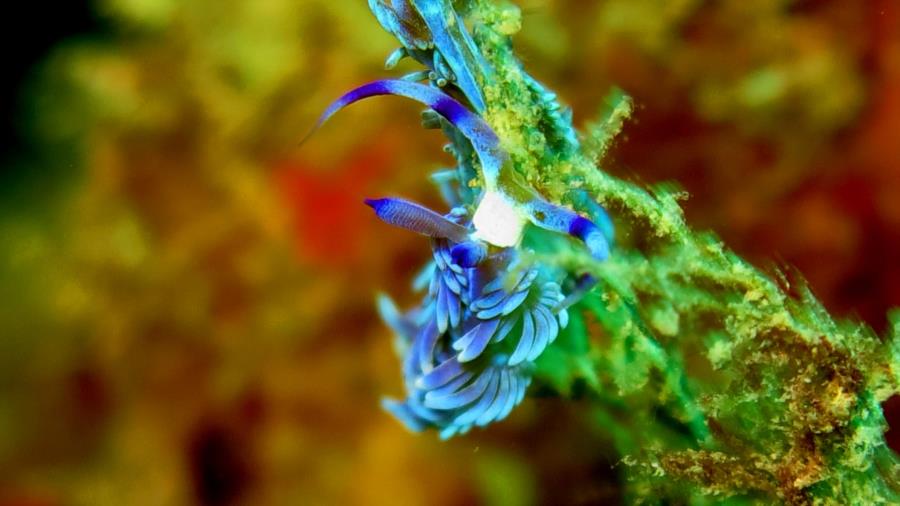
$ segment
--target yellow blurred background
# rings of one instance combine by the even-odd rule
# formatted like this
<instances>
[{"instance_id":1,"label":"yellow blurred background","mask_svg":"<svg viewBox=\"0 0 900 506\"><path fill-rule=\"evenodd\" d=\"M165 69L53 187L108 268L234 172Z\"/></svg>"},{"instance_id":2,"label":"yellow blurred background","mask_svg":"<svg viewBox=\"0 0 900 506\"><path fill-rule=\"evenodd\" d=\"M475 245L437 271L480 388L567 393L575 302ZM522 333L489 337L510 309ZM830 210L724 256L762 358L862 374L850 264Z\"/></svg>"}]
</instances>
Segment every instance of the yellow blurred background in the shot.
<instances>
[{"instance_id":1,"label":"yellow blurred background","mask_svg":"<svg viewBox=\"0 0 900 506\"><path fill-rule=\"evenodd\" d=\"M606 436L580 402L539 397L528 401L505 422L443 444L432 434L412 435L377 407L381 395L403 393L391 336L374 312L374 294L385 290L402 303L413 303L410 280L428 255L426 242L379 223L362 203L362 198L398 194L443 208L426 174L451 162L439 134L420 129L418 107L389 97L346 109L302 147L300 141L329 101L356 84L415 69L409 62L388 74L381 63L397 42L383 32L363 0L100 0L91 6L105 28L61 42L42 58L21 90L16 125L35 149L5 167L0 219L0 505L335 504L441 505L618 504L616 460ZM702 2L698 0L522 0L523 30L514 39L529 69L574 108L577 126L593 118L610 86L619 85L634 97L639 109L603 168L637 182L678 181L692 196L684 205L692 224L717 231L730 246L764 268L771 260L797 266L835 314L860 317L882 330L885 311L900 301L900 6L890 0L777 0Z\"/></svg>"}]
</instances>

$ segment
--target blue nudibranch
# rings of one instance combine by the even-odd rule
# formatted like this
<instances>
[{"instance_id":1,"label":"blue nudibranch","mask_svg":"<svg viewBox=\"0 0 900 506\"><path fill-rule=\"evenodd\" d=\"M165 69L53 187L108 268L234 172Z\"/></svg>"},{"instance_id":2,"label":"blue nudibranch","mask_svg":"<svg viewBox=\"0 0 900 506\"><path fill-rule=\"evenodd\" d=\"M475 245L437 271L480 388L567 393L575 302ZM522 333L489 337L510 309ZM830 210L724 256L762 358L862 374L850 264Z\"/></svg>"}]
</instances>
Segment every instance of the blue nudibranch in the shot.
<instances>
[{"instance_id":1,"label":"blue nudibranch","mask_svg":"<svg viewBox=\"0 0 900 506\"><path fill-rule=\"evenodd\" d=\"M588 212L590 218L549 202L512 170L495 132L480 115L486 108L482 87L495 77L469 35L464 24L446 0L369 0L370 7L382 25L399 39L404 46L389 57L386 66L390 67L403 57L411 56L430 70L400 79L371 81L344 94L326 109L315 128L341 109L357 101L377 95L395 95L415 100L430 108L425 125L442 128L451 141L450 152L456 155L459 167L433 175L452 209L444 216L418 204L399 198L366 199L381 220L430 238L433 259L422 278L428 289L420 306L402 314L386 295L379 298L381 316L397 335L407 397L402 401L386 399L382 406L412 430L437 429L443 439L505 418L523 399L532 377L533 363L568 324L568 307L596 282L588 273L571 280L573 273L527 260L520 252L525 223L581 240L595 259L604 260L609 254L613 228L604 210L588 196L574 191L571 199ZM453 86L474 111L439 88ZM573 133L557 129L569 145L577 145ZM565 281L574 281L572 290L565 296L561 287ZM473 190L467 183L477 177L480 191ZM538 92L547 94L535 80L531 86ZM432 86L414 82L427 79Z\"/></svg>"}]
</instances>

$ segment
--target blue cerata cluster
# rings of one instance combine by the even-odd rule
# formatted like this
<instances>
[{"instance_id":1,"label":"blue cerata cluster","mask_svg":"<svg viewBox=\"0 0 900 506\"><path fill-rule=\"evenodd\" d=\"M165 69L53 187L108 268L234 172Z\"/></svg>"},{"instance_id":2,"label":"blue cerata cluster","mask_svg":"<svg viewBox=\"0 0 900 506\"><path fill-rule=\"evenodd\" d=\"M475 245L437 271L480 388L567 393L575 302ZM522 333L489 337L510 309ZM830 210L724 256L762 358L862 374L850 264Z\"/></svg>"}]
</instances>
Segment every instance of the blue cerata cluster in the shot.
<instances>
[{"instance_id":1,"label":"blue cerata cluster","mask_svg":"<svg viewBox=\"0 0 900 506\"><path fill-rule=\"evenodd\" d=\"M416 222L416 231L430 235L433 260L427 269L428 290L421 306L401 316L387 297L380 300L382 316L401 338L401 349L404 359L403 370L407 395L405 401L385 400L384 406L413 430L436 427L444 438L505 418L523 398L531 379L531 364L557 336L568 320L560 285L548 271L521 261L516 248L494 248L482 243L467 240L473 231L469 214L464 207L456 207L443 217L405 201L384 199L369 202L381 217L389 207L394 212L408 212L408 224ZM434 234L440 228L447 228L452 234Z\"/></svg>"}]
</instances>

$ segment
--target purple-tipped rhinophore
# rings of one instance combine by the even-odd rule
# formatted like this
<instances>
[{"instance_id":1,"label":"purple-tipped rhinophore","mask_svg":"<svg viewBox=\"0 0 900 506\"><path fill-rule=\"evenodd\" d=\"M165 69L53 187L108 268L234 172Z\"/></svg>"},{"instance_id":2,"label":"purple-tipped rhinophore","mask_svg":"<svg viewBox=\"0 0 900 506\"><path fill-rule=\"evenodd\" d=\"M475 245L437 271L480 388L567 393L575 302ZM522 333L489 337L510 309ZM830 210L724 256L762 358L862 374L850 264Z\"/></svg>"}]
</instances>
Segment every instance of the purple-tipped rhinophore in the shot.
<instances>
[{"instance_id":1,"label":"purple-tipped rhinophore","mask_svg":"<svg viewBox=\"0 0 900 506\"><path fill-rule=\"evenodd\" d=\"M499 146L499 139L487 123L456 100L439 90L422 84L400 80L379 80L365 84L346 93L330 105L322 115L316 125L313 132L339 110L362 99L380 95L394 95L406 97L427 105L456 127L471 143L480 160L486 188L491 189L498 187L500 170L507 156ZM551 204L531 189L533 197L529 202L522 204L531 221L536 225L549 230L572 235L585 243L594 258L605 261L609 254L609 244L601 229L589 220L565 208ZM434 221L424 220L423 215L395 210L389 206L381 217L390 223L435 237L432 233L414 229L404 223L423 225ZM416 205L423 213L429 211ZM453 238L444 234L440 237Z\"/></svg>"}]
</instances>

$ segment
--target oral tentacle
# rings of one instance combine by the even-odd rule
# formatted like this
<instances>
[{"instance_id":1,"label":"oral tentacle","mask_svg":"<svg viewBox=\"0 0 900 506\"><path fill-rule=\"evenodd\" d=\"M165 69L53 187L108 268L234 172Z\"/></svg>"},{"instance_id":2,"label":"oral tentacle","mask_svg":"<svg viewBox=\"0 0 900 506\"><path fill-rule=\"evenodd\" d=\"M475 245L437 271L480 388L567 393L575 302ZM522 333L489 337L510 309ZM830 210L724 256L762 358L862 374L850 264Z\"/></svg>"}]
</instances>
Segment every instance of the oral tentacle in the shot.
<instances>
[{"instance_id":1,"label":"oral tentacle","mask_svg":"<svg viewBox=\"0 0 900 506\"><path fill-rule=\"evenodd\" d=\"M365 203L374 209L378 217L387 223L402 228L433 238L446 238L456 242L462 242L467 240L469 234L466 228L445 218L437 213L416 203L398 198L384 198L380 199L366 199Z\"/></svg>"}]
</instances>

